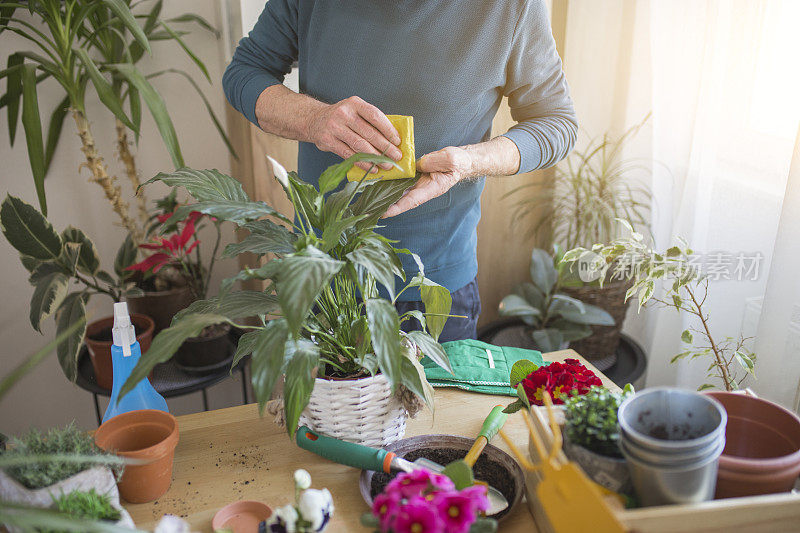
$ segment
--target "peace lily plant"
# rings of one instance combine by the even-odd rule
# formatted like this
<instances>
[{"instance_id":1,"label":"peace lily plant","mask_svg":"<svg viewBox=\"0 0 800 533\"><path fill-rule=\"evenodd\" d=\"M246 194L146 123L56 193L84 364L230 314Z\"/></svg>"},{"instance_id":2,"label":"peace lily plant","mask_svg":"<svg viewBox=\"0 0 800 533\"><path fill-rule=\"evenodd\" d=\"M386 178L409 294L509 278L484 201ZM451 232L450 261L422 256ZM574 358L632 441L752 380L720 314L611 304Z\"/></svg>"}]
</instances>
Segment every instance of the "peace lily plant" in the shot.
<instances>
[{"instance_id":1,"label":"peace lily plant","mask_svg":"<svg viewBox=\"0 0 800 533\"><path fill-rule=\"evenodd\" d=\"M393 161L383 156L357 154L321 173L318 188L301 180L295 172L287 173L277 162L271 160L276 177L295 209L296 220L288 219L264 202L250 200L238 181L215 170L184 169L158 175L149 181L185 188L197 203L178 207L173 218L180 220L193 210L232 223L250 234L240 242L228 245L222 256L231 257L244 253L273 257L257 268L246 268L224 283L219 296L196 302L174 318L172 326L157 335L121 390L122 397L157 364L168 360L186 338L197 335L208 325L226 322L248 330L239 340L233 365L252 352L252 384L261 409L270 400L281 375L285 374L283 409L288 433L293 437L299 420L312 395L316 377L358 378L382 373L395 391L400 386L431 405L433 393L418 359L418 353L426 355L442 367L452 371L445 352L437 341L451 307L451 296L445 288L427 279L418 256L419 273L408 281L398 256L412 252L394 248L393 243L375 231L380 216L413 184L414 179L379 181L352 181L339 188L348 171L358 160L378 164ZM400 316L393 304L401 293L413 287L419 288L426 312L410 311ZM265 280L265 290L231 290L234 281ZM427 330L402 334L401 323L416 317ZM234 321L257 315L260 325L251 326ZM394 284L397 277L405 284L399 291Z\"/></svg>"}]
</instances>

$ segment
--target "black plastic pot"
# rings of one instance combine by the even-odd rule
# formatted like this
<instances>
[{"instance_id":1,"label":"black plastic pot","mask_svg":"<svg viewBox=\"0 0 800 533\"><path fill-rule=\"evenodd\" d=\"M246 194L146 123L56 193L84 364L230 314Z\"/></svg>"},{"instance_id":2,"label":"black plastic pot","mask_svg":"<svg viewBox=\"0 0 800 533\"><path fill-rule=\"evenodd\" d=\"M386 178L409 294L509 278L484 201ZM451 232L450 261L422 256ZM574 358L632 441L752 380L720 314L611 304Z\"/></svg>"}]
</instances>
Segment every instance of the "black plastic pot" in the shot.
<instances>
[{"instance_id":1,"label":"black plastic pot","mask_svg":"<svg viewBox=\"0 0 800 533\"><path fill-rule=\"evenodd\" d=\"M187 339L176 352L173 359L178 367L187 373L196 374L204 374L213 372L227 364L232 356L234 346L230 338L230 328L223 328L213 337L195 337Z\"/></svg>"},{"instance_id":2,"label":"black plastic pot","mask_svg":"<svg viewBox=\"0 0 800 533\"><path fill-rule=\"evenodd\" d=\"M621 387L628 383L632 384L636 390L641 390L644 386L644 381L647 364L647 357L642 347L629 336L622 334L617 351L617 362L602 373ZM518 318L510 317L497 320L479 328L477 335L478 340L500 346L510 346L528 349L535 349L528 326Z\"/></svg>"}]
</instances>

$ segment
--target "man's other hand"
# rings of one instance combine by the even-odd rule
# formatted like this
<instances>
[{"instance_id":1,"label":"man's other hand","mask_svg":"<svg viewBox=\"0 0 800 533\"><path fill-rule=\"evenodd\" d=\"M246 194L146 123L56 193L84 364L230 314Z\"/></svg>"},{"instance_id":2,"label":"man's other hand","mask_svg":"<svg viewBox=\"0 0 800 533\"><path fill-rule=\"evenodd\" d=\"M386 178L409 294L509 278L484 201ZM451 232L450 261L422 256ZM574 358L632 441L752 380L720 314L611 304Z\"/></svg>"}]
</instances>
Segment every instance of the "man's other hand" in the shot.
<instances>
[{"instance_id":1,"label":"man's other hand","mask_svg":"<svg viewBox=\"0 0 800 533\"><path fill-rule=\"evenodd\" d=\"M384 154L398 162L403 155L398 147L401 141L400 135L383 112L355 95L334 104L320 104L310 116L307 125L307 136L320 150L334 153L345 159L356 153ZM369 170L372 165L367 162L359 162L355 165L364 170ZM380 166L387 170L393 167L387 163ZM378 170L373 168L373 173Z\"/></svg>"},{"instance_id":2,"label":"man's other hand","mask_svg":"<svg viewBox=\"0 0 800 533\"><path fill-rule=\"evenodd\" d=\"M459 181L473 176L473 159L466 149L459 147L448 147L425 155L417 163L417 169L421 174L416 184L403 195L394 205L390 206L382 218L392 217L414 208L445 193Z\"/></svg>"}]
</instances>

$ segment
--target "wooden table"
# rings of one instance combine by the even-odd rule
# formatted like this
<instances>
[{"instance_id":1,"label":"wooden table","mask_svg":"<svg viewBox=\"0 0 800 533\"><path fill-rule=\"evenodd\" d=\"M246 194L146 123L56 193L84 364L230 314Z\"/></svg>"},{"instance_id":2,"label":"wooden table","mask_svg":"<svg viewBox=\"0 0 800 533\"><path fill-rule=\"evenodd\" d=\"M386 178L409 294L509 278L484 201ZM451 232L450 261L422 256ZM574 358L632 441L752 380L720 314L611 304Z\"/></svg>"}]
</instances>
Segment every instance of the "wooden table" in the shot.
<instances>
[{"instance_id":1,"label":"wooden table","mask_svg":"<svg viewBox=\"0 0 800 533\"><path fill-rule=\"evenodd\" d=\"M218 509L230 502L240 500L260 500L275 508L293 501L293 471L303 467L311 474L313 488L328 488L333 495L336 510L327 532L356 532L369 530L360 526L360 516L369 510L360 495L358 485L360 471L328 461L298 447L291 441L285 431L273 423L270 416L259 418L257 404L239 406L178 417L180 433L180 440L175 455L172 486L157 502L125 505L138 527L151 530L164 513L179 515L189 521L193 531L211 532L211 520ZM499 403L510 403L513 398L473 393L452 389L437 389L435 397L435 416L426 410L415 419L408 421L406 436L443 433L472 437L476 436L486 415ZM536 528L526 505L522 501L500 525L500 532L535 532ZM528 436L524 421L518 416L511 416L503 429L518 445L527 449ZM577 358L593 369L609 388L617 387L570 349L544 354L545 360L558 361L568 358ZM506 444L499 437L492 443L508 452Z\"/></svg>"}]
</instances>

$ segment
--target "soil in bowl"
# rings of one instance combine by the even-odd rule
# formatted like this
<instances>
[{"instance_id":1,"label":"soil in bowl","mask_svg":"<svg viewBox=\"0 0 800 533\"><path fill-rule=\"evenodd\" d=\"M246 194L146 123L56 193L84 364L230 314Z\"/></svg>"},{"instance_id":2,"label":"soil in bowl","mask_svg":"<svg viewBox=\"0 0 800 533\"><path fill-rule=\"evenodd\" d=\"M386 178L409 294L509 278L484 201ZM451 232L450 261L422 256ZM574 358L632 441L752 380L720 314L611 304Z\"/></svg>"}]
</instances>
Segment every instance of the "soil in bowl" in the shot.
<instances>
[{"instance_id":1,"label":"soil in bowl","mask_svg":"<svg viewBox=\"0 0 800 533\"><path fill-rule=\"evenodd\" d=\"M476 479L487 483L502 493L509 503L509 507L503 511L490 518L499 519L506 515L511 509L515 500L516 488L514 477L503 464L489 459L483 454L474 465L473 470ZM465 458L466 450L443 448L427 448L423 447L407 453L402 457L409 461L413 461L421 457L431 460L441 465L446 465L451 462ZM382 492L387 484L394 478L396 474L388 474L381 472L376 472L372 477L370 493L373 498Z\"/></svg>"}]
</instances>

